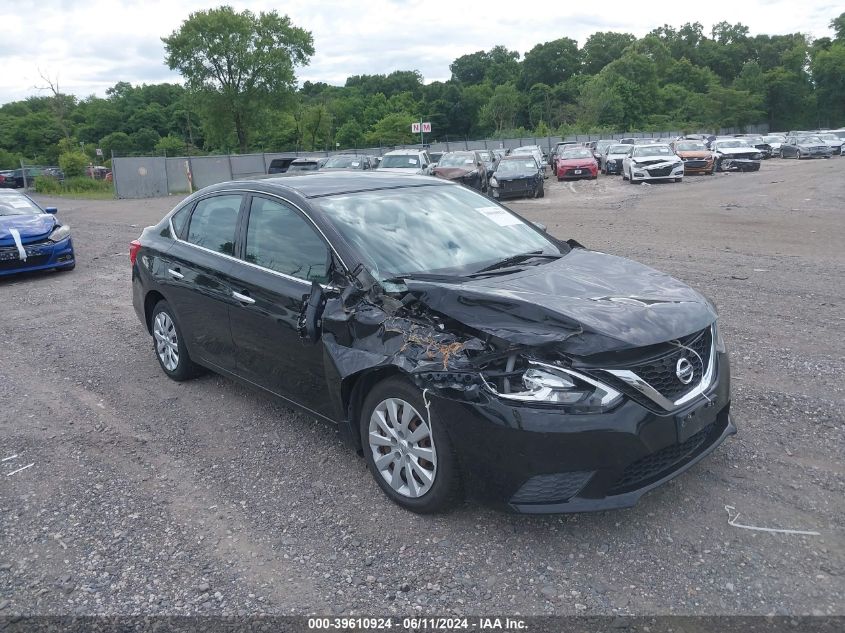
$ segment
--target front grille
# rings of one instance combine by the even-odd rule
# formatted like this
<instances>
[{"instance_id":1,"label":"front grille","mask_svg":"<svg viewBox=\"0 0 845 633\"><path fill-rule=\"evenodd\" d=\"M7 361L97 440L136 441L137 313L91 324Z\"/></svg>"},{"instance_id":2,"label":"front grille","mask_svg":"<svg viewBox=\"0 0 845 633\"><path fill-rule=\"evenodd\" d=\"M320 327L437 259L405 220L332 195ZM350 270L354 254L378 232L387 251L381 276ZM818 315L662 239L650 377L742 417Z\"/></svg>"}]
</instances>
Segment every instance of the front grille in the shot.
<instances>
[{"instance_id":1,"label":"front grille","mask_svg":"<svg viewBox=\"0 0 845 633\"><path fill-rule=\"evenodd\" d=\"M16 270L46 264L49 259L49 254L45 255L29 256L25 262L19 259L7 260L0 260L0 271L5 271Z\"/></svg>"},{"instance_id":2,"label":"front grille","mask_svg":"<svg viewBox=\"0 0 845 633\"><path fill-rule=\"evenodd\" d=\"M683 348L675 348L675 350L656 359L629 367L629 369L668 399L674 401L699 383L710 359L711 343L710 327L680 341L683 346L693 349L695 354ZM684 384L677 376L677 363L682 358L687 358L693 368L693 378L688 384Z\"/></svg>"},{"instance_id":3,"label":"front grille","mask_svg":"<svg viewBox=\"0 0 845 633\"><path fill-rule=\"evenodd\" d=\"M687 159L684 161L685 167L694 168L703 168L707 166L707 161L703 159Z\"/></svg>"},{"instance_id":4,"label":"front grille","mask_svg":"<svg viewBox=\"0 0 845 633\"><path fill-rule=\"evenodd\" d=\"M646 170L650 176L655 177L662 177L669 176L672 172L674 166L667 166L669 167L657 168L647 168Z\"/></svg>"},{"instance_id":5,"label":"front grille","mask_svg":"<svg viewBox=\"0 0 845 633\"><path fill-rule=\"evenodd\" d=\"M631 464L625 469L620 477L608 491L608 496L619 494L647 485L650 481L659 479L692 458L701 449L714 427L714 423L711 423L682 443L672 445L646 456Z\"/></svg>"},{"instance_id":6,"label":"front grille","mask_svg":"<svg viewBox=\"0 0 845 633\"><path fill-rule=\"evenodd\" d=\"M524 483L511 499L511 503L551 503L564 502L578 493L586 484L592 476L595 471L573 471L569 472L534 476Z\"/></svg>"},{"instance_id":7,"label":"front grille","mask_svg":"<svg viewBox=\"0 0 845 633\"><path fill-rule=\"evenodd\" d=\"M572 176L589 175L591 169L587 167L580 167L578 168L568 168L565 173L566 176ZM576 171L579 172L576 175Z\"/></svg>"}]
</instances>

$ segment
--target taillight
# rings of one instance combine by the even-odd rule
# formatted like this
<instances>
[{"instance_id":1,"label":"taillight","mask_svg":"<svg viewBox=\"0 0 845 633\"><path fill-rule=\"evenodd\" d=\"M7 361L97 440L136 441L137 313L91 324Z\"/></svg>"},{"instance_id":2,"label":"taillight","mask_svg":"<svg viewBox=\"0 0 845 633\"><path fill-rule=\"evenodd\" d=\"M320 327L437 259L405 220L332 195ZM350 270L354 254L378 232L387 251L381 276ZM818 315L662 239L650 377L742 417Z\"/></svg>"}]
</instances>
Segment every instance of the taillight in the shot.
<instances>
[{"instance_id":1,"label":"taillight","mask_svg":"<svg viewBox=\"0 0 845 633\"><path fill-rule=\"evenodd\" d=\"M141 247L141 244L139 240L133 240L129 246L129 256L131 264L134 266L136 261L137 255Z\"/></svg>"}]
</instances>

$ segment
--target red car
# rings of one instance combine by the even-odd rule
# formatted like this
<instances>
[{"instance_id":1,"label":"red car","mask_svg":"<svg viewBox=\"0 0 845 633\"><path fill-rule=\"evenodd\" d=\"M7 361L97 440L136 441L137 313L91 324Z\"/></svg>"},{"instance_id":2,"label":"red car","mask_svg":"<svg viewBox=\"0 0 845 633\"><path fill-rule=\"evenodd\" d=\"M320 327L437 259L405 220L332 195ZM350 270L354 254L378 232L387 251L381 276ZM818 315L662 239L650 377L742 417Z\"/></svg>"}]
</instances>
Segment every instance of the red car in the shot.
<instances>
[{"instance_id":1,"label":"red car","mask_svg":"<svg viewBox=\"0 0 845 633\"><path fill-rule=\"evenodd\" d=\"M563 150L558 156L555 163L555 172L559 181L566 179L576 179L585 178L596 179L598 174L598 166L591 150L585 146Z\"/></svg>"}]
</instances>

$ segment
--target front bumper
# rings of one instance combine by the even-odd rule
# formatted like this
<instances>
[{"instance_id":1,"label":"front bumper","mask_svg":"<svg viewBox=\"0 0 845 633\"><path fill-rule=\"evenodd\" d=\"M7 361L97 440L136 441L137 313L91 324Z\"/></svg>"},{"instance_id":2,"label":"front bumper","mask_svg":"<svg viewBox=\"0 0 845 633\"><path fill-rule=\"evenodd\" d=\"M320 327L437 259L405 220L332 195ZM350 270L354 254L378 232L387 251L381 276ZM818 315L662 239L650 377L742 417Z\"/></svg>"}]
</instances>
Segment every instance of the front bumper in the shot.
<instances>
[{"instance_id":1,"label":"front bumper","mask_svg":"<svg viewBox=\"0 0 845 633\"><path fill-rule=\"evenodd\" d=\"M27 255L27 260L21 260L16 246L4 246L0 247L0 276L4 276L50 269L72 267L75 263L75 256L71 237L69 237L57 243L47 241L23 245Z\"/></svg>"},{"instance_id":2,"label":"front bumper","mask_svg":"<svg viewBox=\"0 0 845 633\"><path fill-rule=\"evenodd\" d=\"M711 159L688 159L684 161L684 175L701 174L708 174L712 172L714 167L714 161Z\"/></svg>"},{"instance_id":3,"label":"front bumper","mask_svg":"<svg viewBox=\"0 0 845 633\"><path fill-rule=\"evenodd\" d=\"M523 179L503 181L500 180L497 186L490 186L490 191L492 196L497 199L513 198L529 196L533 195L541 185L542 179L538 177L535 179Z\"/></svg>"},{"instance_id":4,"label":"front bumper","mask_svg":"<svg viewBox=\"0 0 845 633\"><path fill-rule=\"evenodd\" d=\"M567 167L558 169L556 174L558 179L574 179L574 180L586 178L596 178L598 171L598 166L584 166L582 167Z\"/></svg>"},{"instance_id":5,"label":"front bumper","mask_svg":"<svg viewBox=\"0 0 845 633\"><path fill-rule=\"evenodd\" d=\"M520 513L562 513L605 510L633 506L642 495L692 467L737 430L730 417L730 378L727 354L718 354L716 377L706 393L676 411L659 413L629 398L612 411L602 414L568 415L553 407L512 406L495 397L482 394L478 402L438 399L438 408L444 419L456 421L448 427L460 462L468 495L482 502Z\"/></svg>"}]
</instances>

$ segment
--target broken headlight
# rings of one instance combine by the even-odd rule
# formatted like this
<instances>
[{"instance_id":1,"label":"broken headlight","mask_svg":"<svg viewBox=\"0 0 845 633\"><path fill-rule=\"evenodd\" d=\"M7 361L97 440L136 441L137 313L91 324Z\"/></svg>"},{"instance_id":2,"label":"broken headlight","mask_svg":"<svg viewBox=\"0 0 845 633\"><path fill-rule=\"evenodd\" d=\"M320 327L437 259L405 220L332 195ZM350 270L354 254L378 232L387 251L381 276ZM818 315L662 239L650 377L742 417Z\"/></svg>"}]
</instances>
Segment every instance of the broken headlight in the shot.
<instances>
[{"instance_id":1,"label":"broken headlight","mask_svg":"<svg viewBox=\"0 0 845 633\"><path fill-rule=\"evenodd\" d=\"M612 388L590 377L572 370L536 361L529 361L519 370L511 362L507 364L516 371L495 372L489 376L482 373L484 383L488 390L503 399L528 403L563 405L579 413L597 413L610 409L621 401L622 395Z\"/></svg>"},{"instance_id":2,"label":"broken headlight","mask_svg":"<svg viewBox=\"0 0 845 633\"><path fill-rule=\"evenodd\" d=\"M65 239L70 236L70 228L68 224L56 226L49 236L48 235L48 240L54 243L57 243Z\"/></svg>"}]
</instances>

